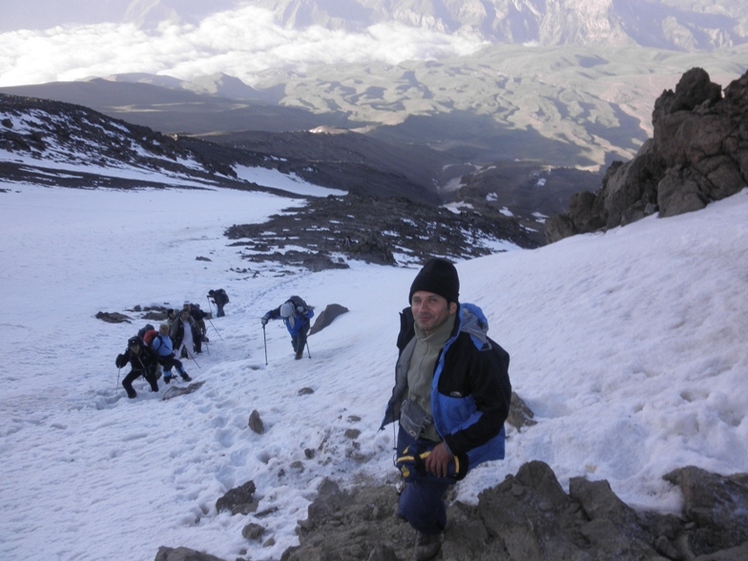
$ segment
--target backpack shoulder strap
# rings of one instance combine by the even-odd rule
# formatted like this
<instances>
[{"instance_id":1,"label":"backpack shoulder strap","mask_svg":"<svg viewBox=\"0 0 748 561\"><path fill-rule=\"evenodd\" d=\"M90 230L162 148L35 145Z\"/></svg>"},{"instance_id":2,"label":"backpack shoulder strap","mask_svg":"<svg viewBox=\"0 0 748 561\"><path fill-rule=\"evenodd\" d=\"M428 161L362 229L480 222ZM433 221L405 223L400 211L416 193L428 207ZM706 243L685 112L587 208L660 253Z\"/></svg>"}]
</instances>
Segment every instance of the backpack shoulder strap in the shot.
<instances>
[{"instance_id":1,"label":"backpack shoulder strap","mask_svg":"<svg viewBox=\"0 0 748 561\"><path fill-rule=\"evenodd\" d=\"M415 325L414 319L411 308L408 307L403 309L400 315L401 328L397 340L397 345L400 355L408 343L415 335L414 325Z\"/></svg>"}]
</instances>

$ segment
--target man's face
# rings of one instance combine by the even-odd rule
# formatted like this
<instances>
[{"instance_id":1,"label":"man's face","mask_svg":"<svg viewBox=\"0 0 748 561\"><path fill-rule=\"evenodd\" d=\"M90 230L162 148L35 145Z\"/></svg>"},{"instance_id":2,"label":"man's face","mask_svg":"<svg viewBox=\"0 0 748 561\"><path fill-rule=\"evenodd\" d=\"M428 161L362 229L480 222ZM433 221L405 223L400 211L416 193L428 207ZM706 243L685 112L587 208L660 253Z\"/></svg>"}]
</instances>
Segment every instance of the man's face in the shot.
<instances>
[{"instance_id":1,"label":"man's face","mask_svg":"<svg viewBox=\"0 0 748 561\"><path fill-rule=\"evenodd\" d=\"M133 344L129 346L131 352L135 354L139 354L140 348L141 347L137 344Z\"/></svg>"},{"instance_id":2,"label":"man's face","mask_svg":"<svg viewBox=\"0 0 748 561\"><path fill-rule=\"evenodd\" d=\"M428 336L445 323L450 316L455 314L457 310L457 304L453 302L449 302L443 297L434 293L423 291L418 291L413 294L411 302L411 308L416 325Z\"/></svg>"}]
</instances>

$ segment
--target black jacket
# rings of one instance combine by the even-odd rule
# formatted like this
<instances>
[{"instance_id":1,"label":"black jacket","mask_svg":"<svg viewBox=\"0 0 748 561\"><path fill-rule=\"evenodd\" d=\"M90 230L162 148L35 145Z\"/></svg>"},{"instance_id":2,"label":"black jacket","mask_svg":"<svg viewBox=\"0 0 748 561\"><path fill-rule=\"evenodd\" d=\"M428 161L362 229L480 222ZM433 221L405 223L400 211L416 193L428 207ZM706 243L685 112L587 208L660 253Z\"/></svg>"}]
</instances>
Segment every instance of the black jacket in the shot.
<instances>
[{"instance_id":1,"label":"black jacket","mask_svg":"<svg viewBox=\"0 0 748 561\"><path fill-rule=\"evenodd\" d=\"M214 293L210 295L216 305L222 306L229 303L229 298L227 294L224 289L219 289L214 291Z\"/></svg>"},{"instance_id":2,"label":"black jacket","mask_svg":"<svg viewBox=\"0 0 748 561\"><path fill-rule=\"evenodd\" d=\"M140 343L140 350L138 354L132 353L129 347L123 354L119 354L116 358L115 363L118 368L122 368L129 363L131 364L131 371L135 371L140 372L144 375L151 375L155 374L158 362L156 355L153 351L144 345Z\"/></svg>"},{"instance_id":3,"label":"black jacket","mask_svg":"<svg viewBox=\"0 0 748 561\"><path fill-rule=\"evenodd\" d=\"M472 304L461 304L452 334L436 362L434 375L438 380L438 392L431 395L432 411L437 430L453 454L467 454L472 466L486 460L504 458L504 436L503 425L508 416L511 396L511 385L508 374L509 354L494 341L487 337L487 322L481 310ZM411 310L406 308L401 316L401 330L397 341L400 354L396 369L396 382L382 426L398 420L400 416L400 407L407 394L407 372L412 350L411 343L415 335Z\"/></svg>"}]
</instances>

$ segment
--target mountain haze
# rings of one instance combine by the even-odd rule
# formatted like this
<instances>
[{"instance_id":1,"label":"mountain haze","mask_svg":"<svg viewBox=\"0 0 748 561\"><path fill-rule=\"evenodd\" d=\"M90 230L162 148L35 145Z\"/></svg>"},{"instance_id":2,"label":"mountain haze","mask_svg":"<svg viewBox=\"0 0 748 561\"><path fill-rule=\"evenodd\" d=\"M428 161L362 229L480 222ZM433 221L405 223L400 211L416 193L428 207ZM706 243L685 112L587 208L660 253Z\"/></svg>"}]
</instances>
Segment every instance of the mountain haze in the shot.
<instances>
[{"instance_id":1,"label":"mountain haze","mask_svg":"<svg viewBox=\"0 0 748 561\"><path fill-rule=\"evenodd\" d=\"M208 3L191 0L115 0L104 3L87 0L67 1L64 8L48 0L28 0L22 4L5 7L0 32L19 28L38 29L63 24L128 23L145 28L153 28L162 23L193 25L216 13L250 7L261 8L271 11L276 22L291 30L316 26L336 30L359 31L375 25L393 23L451 34L474 35L492 43L536 43L540 45L628 45L683 50L713 49L739 45L748 41L748 8L741 0L726 0L716 3L706 0L504 0L403 0L395 1L373 0L260 0L248 1L214 0Z\"/></svg>"},{"instance_id":2,"label":"mountain haze","mask_svg":"<svg viewBox=\"0 0 748 561\"><path fill-rule=\"evenodd\" d=\"M284 131L333 126L428 145L479 164L496 160L531 159L550 164L598 169L616 159L631 158L651 132L650 111L656 97L690 67L703 67L720 83L743 73L748 55L748 9L744 2L609 0L419 0L381 1L272 0L203 2L166 0L110 1L104 4L81 0L68 1L64 12L54 3L32 0L24 5L4 7L3 30L60 26L43 33L0 33L0 48L8 54L0 65L0 84L3 92L77 103L163 132L199 134L243 130ZM120 85L63 85L84 78L105 78ZM146 84L171 90L169 94L146 88ZM182 95L184 91L207 96L200 99ZM93 43L99 48L79 57ZM39 90L30 84L50 84ZM136 89L125 83L144 84Z\"/></svg>"},{"instance_id":3,"label":"mountain haze","mask_svg":"<svg viewBox=\"0 0 748 561\"><path fill-rule=\"evenodd\" d=\"M615 160L631 158L652 133L651 113L654 102L664 89L673 87L683 72L694 66L704 67L716 82L725 84L745 72L748 46L705 53L685 53L637 48L598 48L593 54L583 47L550 48L498 45L488 46L472 55L422 62L318 65L301 74L269 69L257 75L254 87L225 74L196 77L193 81L144 73L120 74L103 79L0 88L0 92L64 101L88 106L106 114L167 133L207 134L248 130L278 132L309 130L322 126L356 130L382 139L428 146L464 162L483 165L497 161L532 160L555 166L572 166L596 171Z\"/></svg>"}]
</instances>

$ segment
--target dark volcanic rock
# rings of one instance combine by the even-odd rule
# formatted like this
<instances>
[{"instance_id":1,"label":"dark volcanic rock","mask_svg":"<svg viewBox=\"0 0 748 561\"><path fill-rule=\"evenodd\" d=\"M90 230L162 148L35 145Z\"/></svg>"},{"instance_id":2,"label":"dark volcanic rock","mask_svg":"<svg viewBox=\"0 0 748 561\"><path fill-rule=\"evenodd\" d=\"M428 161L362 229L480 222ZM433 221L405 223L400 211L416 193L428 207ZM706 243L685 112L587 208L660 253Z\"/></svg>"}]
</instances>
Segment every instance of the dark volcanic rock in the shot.
<instances>
[{"instance_id":1,"label":"dark volcanic rock","mask_svg":"<svg viewBox=\"0 0 748 561\"><path fill-rule=\"evenodd\" d=\"M467 559L479 561L635 561L696 560L744 561L748 544L745 540L745 494L748 490L746 474L725 478L687 467L665 477L678 481L687 497L694 494L691 489L703 485L706 490L695 503L687 498L683 517L635 511L616 496L606 481L590 481L584 478L571 478L569 494L565 493L551 468L543 462L533 461L522 466L515 476L508 476L504 482L481 493L474 507L456 501L448 506L448 525L443 537L442 553L436 559ZM412 559L415 534L409 525L394 515L398 496L393 486L359 487L344 492L333 481L325 480L308 511L308 519L298 523L300 546L288 549L281 558L285 561L372 559ZM708 535L717 536L707 544L695 541Z\"/></svg>"},{"instance_id":2,"label":"dark volcanic rock","mask_svg":"<svg viewBox=\"0 0 748 561\"><path fill-rule=\"evenodd\" d=\"M545 218L569 211L569 199L576 193L592 190L600 186L600 174L568 168L551 168L536 162L518 162L497 162L463 176L461 180L462 184L454 199L463 201L484 212L510 212L531 237L541 244L545 243Z\"/></svg>"},{"instance_id":3,"label":"dark volcanic rock","mask_svg":"<svg viewBox=\"0 0 748 561\"><path fill-rule=\"evenodd\" d=\"M721 476L693 466L689 466L669 473L664 478L682 489L685 501L684 514L698 526L688 533L688 543L692 551L698 555L709 554L718 549L730 548L748 544L748 474L738 474L731 476Z\"/></svg>"},{"instance_id":4,"label":"dark volcanic rock","mask_svg":"<svg viewBox=\"0 0 748 561\"><path fill-rule=\"evenodd\" d=\"M254 432L258 434L263 434L265 431L264 424L258 411L257 410L253 410L248 420L248 425L250 429Z\"/></svg>"},{"instance_id":5,"label":"dark volcanic rock","mask_svg":"<svg viewBox=\"0 0 748 561\"><path fill-rule=\"evenodd\" d=\"M571 235L624 225L656 212L665 217L701 209L711 201L722 199L736 193L748 185L748 72L727 87L723 98L720 86L711 82L707 71L695 67L684 74L674 90L666 90L656 102L653 114L654 137L644 144L635 158L627 163L617 162L611 165L598 192L577 195L572 201L568 213L551 217L546 226L547 241L552 242Z\"/></svg>"},{"instance_id":6,"label":"dark volcanic rock","mask_svg":"<svg viewBox=\"0 0 748 561\"><path fill-rule=\"evenodd\" d=\"M448 522L438 560L513 561L746 561L748 552L748 474L721 476L693 467L682 468L666 475L665 479L681 487L686 501L681 516L634 510L615 495L607 481L591 481L582 477L571 478L567 495L549 465L540 461L530 461L498 485L479 493L477 505L468 505L458 501L448 501ZM398 495L395 485L359 486L343 491L331 478L320 483L316 497L308 508L308 518L298 522L299 545L285 550L281 561L402 561L414 557L415 531L396 514ZM216 561L214 557L185 548L170 549L161 547L155 561ZM231 497L222 507L247 514L253 510L239 508L254 496L254 484L250 482L229 492L219 502ZM250 522L241 532L246 539L258 540L267 533L268 529Z\"/></svg>"},{"instance_id":7,"label":"dark volcanic rock","mask_svg":"<svg viewBox=\"0 0 748 561\"><path fill-rule=\"evenodd\" d=\"M99 311L95 317L104 321L108 323L131 323L131 318L123 314L116 312L103 312Z\"/></svg>"},{"instance_id":8,"label":"dark volcanic rock","mask_svg":"<svg viewBox=\"0 0 748 561\"><path fill-rule=\"evenodd\" d=\"M275 161L281 171L294 173L316 184L339 189L362 196L406 198L416 203L434 206L441 201L434 184L434 178L442 168L454 161L442 152L412 143L383 142L371 136L338 129L321 127L313 131L271 132L256 130L227 133L214 133L204 137L212 142L262 155Z\"/></svg>"},{"instance_id":9,"label":"dark volcanic rock","mask_svg":"<svg viewBox=\"0 0 748 561\"><path fill-rule=\"evenodd\" d=\"M536 425L537 421L533 420L534 414L532 411L519 396L516 392L512 392L510 404L510 411L506 422L520 431L523 427Z\"/></svg>"},{"instance_id":10,"label":"dark volcanic rock","mask_svg":"<svg viewBox=\"0 0 748 561\"><path fill-rule=\"evenodd\" d=\"M311 335L320 331L326 327L338 316L348 312L348 308L338 304L329 304L318 316L310 330L309 334Z\"/></svg>"},{"instance_id":11,"label":"dark volcanic rock","mask_svg":"<svg viewBox=\"0 0 748 561\"><path fill-rule=\"evenodd\" d=\"M173 548L162 546L159 549L154 561L224 561L224 560L212 555L184 547Z\"/></svg>"},{"instance_id":12,"label":"dark volcanic rock","mask_svg":"<svg viewBox=\"0 0 748 561\"><path fill-rule=\"evenodd\" d=\"M215 506L218 513L227 510L233 514L250 512L254 510L254 495L256 487L253 481L249 481L242 486L230 490L223 496L218 499Z\"/></svg>"},{"instance_id":13,"label":"dark volcanic rock","mask_svg":"<svg viewBox=\"0 0 748 561\"><path fill-rule=\"evenodd\" d=\"M103 168L130 165L145 169L185 175L213 184L216 174L220 174L228 186L247 187L246 182L237 182L232 160L205 157L194 140L189 147L177 137L165 135L151 129L111 118L85 107L56 101L0 94L0 108L4 113L18 118L26 124L26 130L14 129L10 118L0 128L0 148L39 161L34 165L4 162L2 168L3 176L10 181L29 181L40 184L81 188L104 187L128 188L137 187L164 187L163 182L122 177L85 171L88 164L95 163ZM64 161L82 169L66 169L65 174L58 174L50 161ZM183 165L182 160L193 160L200 168ZM233 151L230 155L235 159L240 152Z\"/></svg>"},{"instance_id":14,"label":"dark volcanic rock","mask_svg":"<svg viewBox=\"0 0 748 561\"><path fill-rule=\"evenodd\" d=\"M270 221L262 224L234 225L225 232L227 237L237 240L233 245L247 247L244 258L252 262L276 262L289 266L304 267L313 271L328 268L347 268L346 259L357 259L371 263L386 265L396 265L395 253L409 260L421 263L431 256L442 256L455 259L465 259L487 255L496 251L492 245L496 241L505 240L524 248L533 248L539 246L515 220L502 216L467 210L457 214L444 208L419 205L404 199L378 199L350 194L345 197L331 197L311 200L308 206L301 210L293 209L271 217ZM307 252L295 250L279 251L287 246L303 246Z\"/></svg>"}]
</instances>

